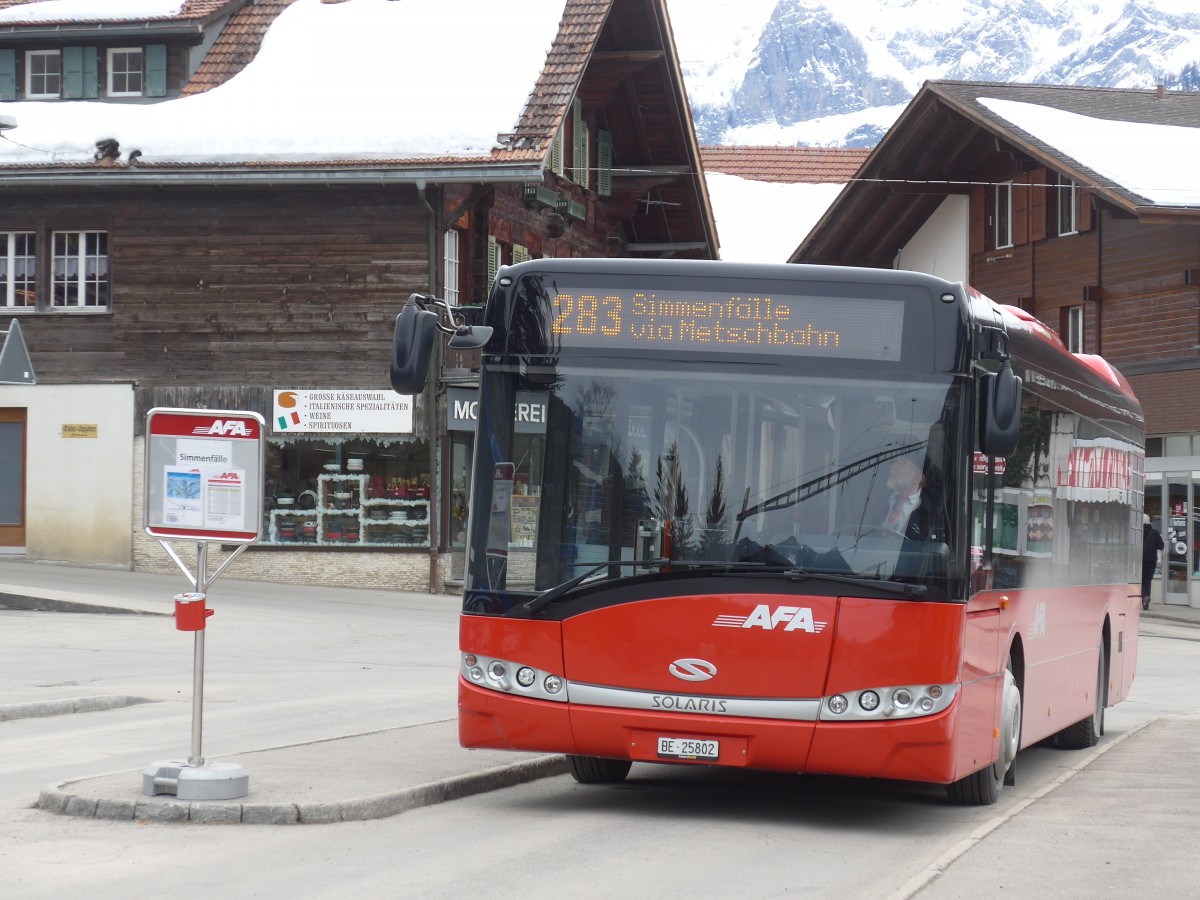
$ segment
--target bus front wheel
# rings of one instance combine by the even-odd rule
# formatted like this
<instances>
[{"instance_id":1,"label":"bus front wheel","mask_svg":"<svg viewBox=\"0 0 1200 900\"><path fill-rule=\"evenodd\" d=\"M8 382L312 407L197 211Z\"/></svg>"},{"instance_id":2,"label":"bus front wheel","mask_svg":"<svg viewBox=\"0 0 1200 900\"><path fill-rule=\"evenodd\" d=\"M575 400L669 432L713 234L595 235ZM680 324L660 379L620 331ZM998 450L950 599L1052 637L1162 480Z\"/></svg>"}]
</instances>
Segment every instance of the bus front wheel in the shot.
<instances>
[{"instance_id":1,"label":"bus front wheel","mask_svg":"<svg viewBox=\"0 0 1200 900\"><path fill-rule=\"evenodd\" d=\"M951 802L964 805L989 805L995 803L1004 784L1013 782L1009 778L1020 743L1022 715L1022 701L1020 688L1015 678L1013 663L1010 656L1004 675L1000 737L997 759L989 766L947 785L947 793Z\"/></svg>"},{"instance_id":2,"label":"bus front wheel","mask_svg":"<svg viewBox=\"0 0 1200 900\"><path fill-rule=\"evenodd\" d=\"M614 784L624 781L632 765L632 761L574 755L567 755L570 772L577 783L586 784Z\"/></svg>"}]
</instances>

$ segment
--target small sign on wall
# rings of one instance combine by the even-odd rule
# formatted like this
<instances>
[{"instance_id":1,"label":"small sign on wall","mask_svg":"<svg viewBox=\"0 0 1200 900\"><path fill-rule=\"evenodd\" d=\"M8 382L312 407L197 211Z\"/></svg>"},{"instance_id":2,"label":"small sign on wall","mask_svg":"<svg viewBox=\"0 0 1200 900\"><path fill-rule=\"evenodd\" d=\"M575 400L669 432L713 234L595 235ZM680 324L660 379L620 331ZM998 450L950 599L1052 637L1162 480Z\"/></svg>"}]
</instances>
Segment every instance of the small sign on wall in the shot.
<instances>
[{"instance_id":1,"label":"small sign on wall","mask_svg":"<svg viewBox=\"0 0 1200 900\"><path fill-rule=\"evenodd\" d=\"M98 438L98 424L63 424L61 427L61 438L77 438L94 439Z\"/></svg>"}]
</instances>

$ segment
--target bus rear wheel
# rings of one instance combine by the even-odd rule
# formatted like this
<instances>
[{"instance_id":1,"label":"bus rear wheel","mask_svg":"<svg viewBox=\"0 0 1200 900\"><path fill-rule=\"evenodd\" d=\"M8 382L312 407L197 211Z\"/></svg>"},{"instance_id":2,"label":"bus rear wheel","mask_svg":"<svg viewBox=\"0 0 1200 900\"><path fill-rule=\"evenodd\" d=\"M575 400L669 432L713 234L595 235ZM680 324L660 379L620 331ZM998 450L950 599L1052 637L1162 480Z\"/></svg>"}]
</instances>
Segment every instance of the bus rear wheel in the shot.
<instances>
[{"instance_id":1,"label":"bus rear wheel","mask_svg":"<svg viewBox=\"0 0 1200 900\"><path fill-rule=\"evenodd\" d=\"M1022 715L1022 703L1021 692L1013 671L1013 664L1011 656L1005 671L1002 700L1001 731L997 759L989 766L947 785L947 793L951 802L962 805L990 805L997 802L1002 786L1013 782L1007 778L1011 773L1015 758L1020 746Z\"/></svg>"},{"instance_id":2,"label":"bus rear wheel","mask_svg":"<svg viewBox=\"0 0 1200 900\"><path fill-rule=\"evenodd\" d=\"M584 784L614 784L624 781L632 765L632 761L574 755L567 755L570 771L576 782Z\"/></svg>"},{"instance_id":3,"label":"bus rear wheel","mask_svg":"<svg viewBox=\"0 0 1200 900\"><path fill-rule=\"evenodd\" d=\"M1104 731L1104 715L1106 706L1107 662L1102 642L1099 648L1098 668L1093 710L1089 716L1057 733L1058 747L1065 749L1086 749L1096 745Z\"/></svg>"}]
</instances>

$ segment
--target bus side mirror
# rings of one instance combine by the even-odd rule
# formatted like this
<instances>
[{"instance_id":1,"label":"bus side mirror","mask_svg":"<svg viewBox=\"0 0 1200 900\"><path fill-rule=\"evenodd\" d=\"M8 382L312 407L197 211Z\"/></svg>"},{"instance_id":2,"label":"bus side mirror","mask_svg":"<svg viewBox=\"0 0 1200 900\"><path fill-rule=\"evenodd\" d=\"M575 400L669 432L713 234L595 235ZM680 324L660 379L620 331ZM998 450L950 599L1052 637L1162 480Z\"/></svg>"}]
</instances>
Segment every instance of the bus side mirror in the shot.
<instances>
[{"instance_id":1,"label":"bus side mirror","mask_svg":"<svg viewBox=\"0 0 1200 900\"><path fill-rule=\"evenodd\" d=\"M1013 373L1009 360L1005 360L998 373L984 375L981 380L981 403L979 425L979 441L981 451L987 456L1008 457L1016 450L1020 431L1020 417L1022 380Z\"/></svg>"},{"instance_id":2,"label":"bus side mirror","mask_svg":"<svg viewBox=\"0 0 1200 900\"><path fill-rule=\"evenodd\" d=\"M427 381L430 356L437 331L437 313L423 309L411 296L396 319L393 341L390 376L393 389L402 395L415 395L423 392Z\"/></svg>"}]
</instances>

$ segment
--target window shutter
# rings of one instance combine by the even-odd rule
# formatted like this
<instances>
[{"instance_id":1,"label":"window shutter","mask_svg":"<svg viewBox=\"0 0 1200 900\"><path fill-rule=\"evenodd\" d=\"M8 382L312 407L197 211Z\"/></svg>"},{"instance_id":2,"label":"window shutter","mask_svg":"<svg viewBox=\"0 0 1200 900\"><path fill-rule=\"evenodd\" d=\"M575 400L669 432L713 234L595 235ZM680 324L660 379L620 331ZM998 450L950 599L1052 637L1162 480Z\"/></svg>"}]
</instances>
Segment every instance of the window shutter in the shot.
<instances>
[{"instance_id":1,"label":"window shutter","mask_svg":"<svg viewBox=\"0 0 1200 900\"><path fill-rule=\"evenodd\" d=\"M564 171L563 162L563 132L560 127L553 140L551 149L550 164L551 170L558 175L562 176Z\"/></svg>"},{"instance_id":2,"label":"window shutter","mask_svg":"<svg viewBox=\"0 0 1200 900\"><path fill-rule=\"evenodd\" d=\"M153 44L145 47L146 85L146 95L150 97L165 97L167 93L167 45Z\"/></svg>"},{"instance_id":3,"label":"window shutter","mask_svg":"<svg viewBox=\"0 0 1200 900\"><path fill-rule=\"evenodd\" d=\"M586 187L587 179L587 159L586 126L583 120L582 111L582 102L577 98L573 101L572 134L573 138L572 159L573 181Z\"/></svg>"},{"instance_id":4,"label":"window shutter","mask_svg":"<svg viewBox=\"0 0 1200 900\"><path fill-rule=\"evenodd\" d=\"M96 98L98 94L98 52L96 47L65 47L62 54L63 76L63 97L67 99Z\"/></svg>"},{"instance_id":5,"label":"window shutter","mask_svg":"<svg viewBox=\"0 0 1200 900\"><path fill-rule=\"evenodd\" d=\"M0 49L0 101L9 101L16 100L16 58L15 51L11 49Z\"/></svg>"},{"instance_id":6,"label":"window shutter","mask_svg":"<svg viewBox=\"0 0 1200 900\"><path fill-rule=\"evenodd\" d=\"M1093 227L1093 217L1092 196L1090 192L1076 187L1076 206L1077 228L1079 232L1090 231Z\"/></svg>"},{"instance_id":7,"label":"window shutter","mask_svg":"<svg viewBox=\"0 0 1200 900\"><path fill-rule=\"evenodd\" d=\"M494 282L500 263L500 250L499 245L496 239L493 235L488 235L487 264L486 292L490 295L492 285Z\"/></svg>"},{"instance_id":8,"label":"window shutter","mask_svg":"<svg viewBox=\"0 0 1200 900\"><path fill-rule=\"evenodd\" d=\"M971 187L969 206L969 253L976 254L984 252L985 248L986 222L985 214L986 192L984 187L980 186Z\"/></svg>"},{"instance_id":9,"label":"window shutter","mask_svg":"<svg viewBox=\"0 0 1200 900\"><path fill-rule=\"evenodd\" d=\"M603 196L612 196L612 136L609 130L599 130L597 134L598 144L598 156L597 193Z\"/></svg>"},{"instance_id":10,"label":"window shutter","mask_svg":"<svg viewBox=\"0 0 1200 900\"><path fill-rule=\"evenodd\" d=\"M1025 174L1014 177L1012 188L1012 242L1014 246L1020 246L1028 243L1030 234L1029 221L1030 199L1030 176Z\"/></svg>"},{"instance_id":11,"label":"window shutter","mask_svg":"<svg viewBox=\"0 0 1200 900\"><path fill-rule=\"evenodd\" d=\"M513 263L514 265L526 261L530 258L528 249L524 246L519 244L514 244L512 252Z\"/></svg>"},{"instance_id":12,"label":"window shutter","mask_svg":"<svg viewBox=\"0 0 1200 900\"><path fill-rule=\"evenodd\" d=\"M1048 172L1044 169L1035 169L1030 174L1029 237L1029 241L1041 241L1046 239L1048 226L1047 217L1047 190Z\"/></svg>"}]
</instances>

